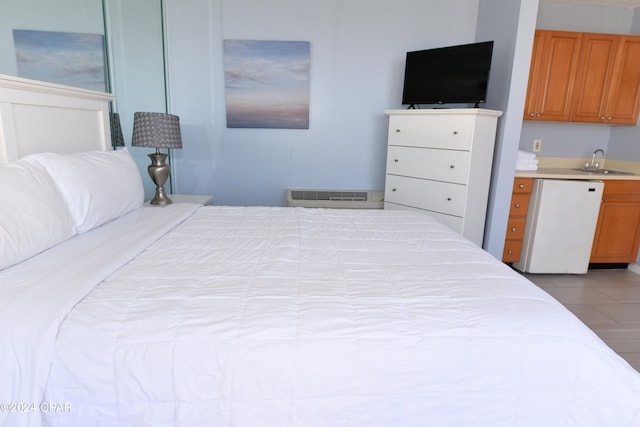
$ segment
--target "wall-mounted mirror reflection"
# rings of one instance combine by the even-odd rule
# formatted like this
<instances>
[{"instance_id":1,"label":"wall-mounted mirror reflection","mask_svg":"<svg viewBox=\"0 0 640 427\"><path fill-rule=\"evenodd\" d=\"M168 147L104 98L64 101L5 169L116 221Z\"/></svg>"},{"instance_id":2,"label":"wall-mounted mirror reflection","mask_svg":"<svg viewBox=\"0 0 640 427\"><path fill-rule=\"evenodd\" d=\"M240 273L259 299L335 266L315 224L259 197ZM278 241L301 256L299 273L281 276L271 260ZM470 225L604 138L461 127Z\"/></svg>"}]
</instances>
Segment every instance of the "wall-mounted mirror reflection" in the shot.
<instances>
[{"instance_id":1,"label":"wall-mounted mirror reflection","mask_svg":"<svg viewBox=\"0 0 640 427\"><path fill-rule=\"evenodd\" d=\"M116 97L112 107L112 123L119 121L122 131L112 128L112 141L115 146L125 146L129 149L145 177L148 160L144 150L130 146L135 111L167 112L165 68L164 18L163 0L0 0L0 6L3 18L0 22L0 51L5 52L0 58L0 73L35 79L113 93ZM150 180L143 179L147 199L154 195L155 187Z\"/></svg>"}]
</instances>

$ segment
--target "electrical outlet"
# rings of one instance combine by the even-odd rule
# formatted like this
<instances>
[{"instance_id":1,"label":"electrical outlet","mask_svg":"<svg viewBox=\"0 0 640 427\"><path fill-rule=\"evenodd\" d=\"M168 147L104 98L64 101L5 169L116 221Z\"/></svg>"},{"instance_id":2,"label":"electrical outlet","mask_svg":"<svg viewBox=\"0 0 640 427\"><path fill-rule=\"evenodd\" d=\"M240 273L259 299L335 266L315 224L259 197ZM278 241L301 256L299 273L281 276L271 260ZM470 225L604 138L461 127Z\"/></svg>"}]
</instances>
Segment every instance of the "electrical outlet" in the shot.
<instances>
[{"instance_id":1,"label":"electrical outlet","mask_svg":"<svg viewBox=\"0 0 640 427\"><path fill-rule=\"evenodd\" d=\"M539 139L535 139L533 142L533 152L540 152L542 143L543 142Z\"/></svg>"}]
</instances>

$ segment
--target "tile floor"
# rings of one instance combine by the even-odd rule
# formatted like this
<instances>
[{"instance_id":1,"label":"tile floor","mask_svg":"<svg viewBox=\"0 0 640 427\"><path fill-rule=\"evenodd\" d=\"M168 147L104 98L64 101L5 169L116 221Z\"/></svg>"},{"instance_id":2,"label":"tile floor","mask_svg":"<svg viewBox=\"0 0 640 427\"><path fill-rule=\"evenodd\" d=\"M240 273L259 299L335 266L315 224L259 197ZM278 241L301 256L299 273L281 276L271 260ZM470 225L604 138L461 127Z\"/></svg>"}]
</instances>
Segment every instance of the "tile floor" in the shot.
<instances>
[{"instance_id":1,"label":"tile floor","mask_svg":"<svg viewBox=\"0 0 640 427\"><path fill-rule=\"evenodd\" d=\"M530 280L553 296L562 303L597 334L613 349L632 365L636 370L640 371L640 276L626 269L614 270L599 270L595 269L583 275L525 274Z\"/></svg>"}]
</instances>

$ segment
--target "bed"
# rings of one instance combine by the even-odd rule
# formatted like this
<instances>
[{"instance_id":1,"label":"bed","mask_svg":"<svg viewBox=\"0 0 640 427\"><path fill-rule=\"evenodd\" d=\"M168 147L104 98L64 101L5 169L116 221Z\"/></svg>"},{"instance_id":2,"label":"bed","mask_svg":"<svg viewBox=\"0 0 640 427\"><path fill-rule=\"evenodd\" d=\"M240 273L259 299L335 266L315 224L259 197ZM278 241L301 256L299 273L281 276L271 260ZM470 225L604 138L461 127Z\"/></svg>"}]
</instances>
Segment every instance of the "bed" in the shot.
<instances>
[{"instance_id":1,"label":"bed","mask_svg":"<svg viewBox=\"0 0 640 427\"><path fill-rule=\"evenodd\" d=\"M142 179L128 151L108 149L108 99L106 95L0 76L0 147L5 165L0 166L0 355L0 426L585 426L640 426L640 375L556 300L484 251L426 214L410 211L204 206L185 204L156 207L143 206ZM16 121L16 111L48 115L50 90L55 91L55 113L90 131L77 138L75 132L50 130L22 145L23 128L33 126L28 113Z\"/></svg>"}]
</instances>

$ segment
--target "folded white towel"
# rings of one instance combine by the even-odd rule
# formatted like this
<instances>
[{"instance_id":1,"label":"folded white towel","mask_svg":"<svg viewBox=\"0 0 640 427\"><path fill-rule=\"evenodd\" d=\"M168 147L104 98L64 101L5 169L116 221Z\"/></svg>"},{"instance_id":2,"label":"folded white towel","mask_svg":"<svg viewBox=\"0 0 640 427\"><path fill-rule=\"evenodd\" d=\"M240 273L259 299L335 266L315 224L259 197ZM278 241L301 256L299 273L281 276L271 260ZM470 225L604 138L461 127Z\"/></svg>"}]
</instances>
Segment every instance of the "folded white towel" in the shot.
<instances>
[{"instance_id":1,"label":"folded white towel","mask_svg":"<svg viewBox=\"0 0 640 427\"><path fill-rule=\"evenodd\" d=\"M536 154L532 152L527 152L519 149L517 155L518 159L534 159L536 158Z\"/></svg>"},{"instance_id":2,"label":"folded white towel","mask_svg":"<svg viewBox=\"0 0 640 427\"><path fill-rule=\"evenodd\" d=\"M537 170L539 161L537 160L539 159L531 158L518 158L516 162L516 170Z\"/></svg>"},{"instance_id":3,"label":"folded white towel","mask_svg":"<svg viewBox=\"0 0 640 427\"><path fill-rule=\"evenodd\" d=\"M532 165L518 165L516 166L516 170L523 171L533 171L537 170L538 166L534 164L530 164Z\"/></svg>"},{"instance_id":4,"label":"folded white towel","mask_svg":"<svg viewBox=\"0 0 640 427\"><path fill-rule=\"evenodd\" d=\"M538 159L517 159L516 162L522 164L532 164L536 165L540 162L539 161Z\"/></svg>"}]
</instances>

